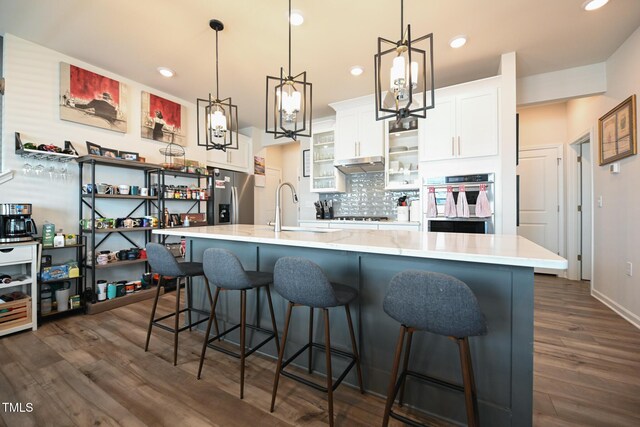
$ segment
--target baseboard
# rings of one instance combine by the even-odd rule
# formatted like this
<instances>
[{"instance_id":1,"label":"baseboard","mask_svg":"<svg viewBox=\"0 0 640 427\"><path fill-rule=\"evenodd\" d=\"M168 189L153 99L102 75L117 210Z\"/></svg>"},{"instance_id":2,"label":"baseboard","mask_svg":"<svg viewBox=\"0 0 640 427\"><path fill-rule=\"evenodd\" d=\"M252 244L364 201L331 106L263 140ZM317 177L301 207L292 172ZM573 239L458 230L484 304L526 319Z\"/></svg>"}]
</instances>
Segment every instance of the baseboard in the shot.
<instances>
[{"instance_id":1,"label":"baseboard","mask_svg":"<svg viewBox=\"0 0 640 427\"><path fill-rule=\"evenodd\" d=\"M592 288L591 291L591 295L597 299L637 328L640 329L640 316L636 315L612 300L608 297L600 292Z\"/></svg>"}]
</instances>

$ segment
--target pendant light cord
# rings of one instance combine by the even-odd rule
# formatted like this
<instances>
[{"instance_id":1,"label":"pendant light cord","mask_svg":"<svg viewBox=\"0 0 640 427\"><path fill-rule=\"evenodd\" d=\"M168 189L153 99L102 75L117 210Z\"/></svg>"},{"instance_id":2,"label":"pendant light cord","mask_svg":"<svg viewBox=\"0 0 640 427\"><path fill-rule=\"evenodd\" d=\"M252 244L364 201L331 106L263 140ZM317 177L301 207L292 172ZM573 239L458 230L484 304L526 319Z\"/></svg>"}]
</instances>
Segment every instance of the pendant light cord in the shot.
<instances>
[{"instance_id":1,"label":"pendant light cord","mask_svg":"<svg viewBox=\"0 0 640 427\"><path fill-rule=\"evenodd\" d=\"M218 30L215 31L216 35L216 100L219 100L219 76L218 57Z\"/></svg>"},{"instance_id":2,"label":"pendant light cord","mask_svg":"<svg viewBox=\"0 0 640 427\"><path fill-rule=\"evenodd\" d=\"M400 39L403 40L404 38L404 0L401 0L401 35Z\"/></svg>"},{"instance_id":3,"label":"pendant light cord","mask_svg":"<svg viewBox=\"0 0 640 427\"><path fill-rule=\"evenodd\" d=\"M288 16L289 32L289 44L288 59L289 77L291 77L291 0L289 0L289 12Z\"/></svg>"}]
</instances>

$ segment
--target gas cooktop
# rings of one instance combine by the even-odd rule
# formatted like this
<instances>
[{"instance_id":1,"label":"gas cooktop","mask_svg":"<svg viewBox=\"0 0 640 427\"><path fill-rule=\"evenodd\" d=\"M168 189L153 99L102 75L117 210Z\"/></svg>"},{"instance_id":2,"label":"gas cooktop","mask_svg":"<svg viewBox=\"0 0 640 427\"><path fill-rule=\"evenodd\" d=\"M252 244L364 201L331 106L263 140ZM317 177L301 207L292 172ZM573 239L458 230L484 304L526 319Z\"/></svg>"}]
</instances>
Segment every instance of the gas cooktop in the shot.
<instances>
[{"instance_id":1,"label":"gas cooktop","mask_svg":"<svg viewBox=\"0 0 640 427\"><path fill-rule=\"evenodd\" d=\"M382 221L387 221L389 217L371 216L337 216L333 218L333 220L354 221L373 221L377 222Z\"/></svg>"}]
</instances>

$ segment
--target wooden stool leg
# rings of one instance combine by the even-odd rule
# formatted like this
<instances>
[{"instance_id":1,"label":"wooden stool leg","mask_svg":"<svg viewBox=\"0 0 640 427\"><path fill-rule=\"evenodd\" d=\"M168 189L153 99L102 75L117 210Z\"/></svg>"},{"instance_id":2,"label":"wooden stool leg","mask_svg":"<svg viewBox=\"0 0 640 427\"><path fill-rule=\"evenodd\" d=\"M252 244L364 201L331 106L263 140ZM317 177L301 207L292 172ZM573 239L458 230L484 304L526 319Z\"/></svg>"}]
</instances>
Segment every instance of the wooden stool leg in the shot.
<instances>
[{"instance_id":1,"label":"wooden stool leg","mask_svg":"<svg viewBox=\"0 0 640 427\"><path fill-rule=\"evenodd\" d=\"M274 381L274 385L272 395L272 399L270 408L270 412L274 412L275 399L276 397L279 379L282 367L282 363L284 355L286 344L289 326L291 315L292 313L293 303L289 301L288 305L285 323L281 345L277 363L275 376Z\"/></svg>"},{"instance_id":2,"label":"wooden stool leg","mask_svg":"<svg viewBox=\"0 0 640 427\"><path fill-rule=\"evenodd\" d=\"M465 402L468 424L469 427L475 427L479 426L479 421L477 401L475 390L475 384L473 376L472 364L468 340L468 337L457 339L460 355L464 389Z\"/></svg>"},{"instance_id":3,"label":"wooden stool leg","mask_svg":"<svg viewBox=\"0 0 640 427\"><path fill-rule=\"evenodd\" d=\"M334 423L333 408L333 382L331 364L330 328L329 315L328 309L324 308L323 311L325 323L325 340L326 358L327 384L328 400L329 422L330 427L333 427Z\"/></svg>"},{"instance_id":4,"label":"wooden stool leg","mask_svg":"<svg viewBox=\"0 0 640 427\"><path fill-rule=\"evenodd\" d=\"M361 394L364 394L363 382L362 377L361 367L359 354L357 349L356 342L349 305L347 304L345 307L348 324L350 335L352 347L352 351L355 358L359 385Z\"/></svg>"},{"instance_id":5,"label":"wooden stool leg","mask_svg":"<svg viewBox=\"0 0 640 427\"><path fill-rule=\"evenodd\" d=\"M217 319L216 319L214 310L215 308L213 299L210 287L210 284L207 277L203 276L204 281L208 298L210 306L212 307L212 309L210 313L210 318L213 317L215 322L216 330L216 335L219 334L218 329Z\"/></svg>"},{"instance_id":6,"label":"wooden stool leg","mask_svg":"<svg viewBox=\"0 0 640 427\"><path fill-rule=\"evenodd\" d=\"M154 299L153 306L151 312L149 324L147 334L145 348L144 347L145 352L148 351L149 343L154 320L161 288L162 280L162 276L160 276L157 286L157 291Z\"/></svg>"},{"instance_id":7,"label":"wooden stool leg","mask_svg":"<svg viewBox=\"0 0 640 427\"><path fill-rule=\"evenodd\" d=\"M201 379L201 373L209 339L212 324L215 320L214 311L215 313L215 305L217 301L218 292L216 292L216 299L211 300L211 314L207 323L206 331L204 336L203 345L200 358L198 371L197 375L197 379ZM209 286L208 281L206 281L207 289Z\"/></svg>"},{"instance_id":8,"label":"wooden stool leg","mask_svg":"<svg viewBox=\"0 0 640 427\"><path fill-rule=\"evenodd\" d=\"M178 330L179 328L180 294L180 281L178 278L176 285L176 305L175 309L174 330L174 358L173 365L176 366L177 364L178 340L179 334Z\"/></svg>"},{"instance_id":9,"label":"wooden stool leg","mask_svg":"<svg viewBox=\"0 0 640 427\"><path fill-rule=\"evenodd\" d=\"M188 319L189 331L192 331L192 315L191 311L192 305L192 293L191 278L192 277L188 276L185 278L186 284L185 289L186 295L187 313Z\"/></svg>"},{"instance_id":10,"label":"wooden stool leg","mask_svg":"<svg viewBox=\"0 0 640 427\"><path fill-rule=\"evenodd\" d=\"M266 289L266 294L267 294L269 310L271 318L275 342L277 352L278 354L280 350L280 346L278 334L273 307L269 286L267 284Z\"/></svg>"},{"instance_id":11,"label":"wooden stool leg","mask_svg":"<svg viewBox=\"0 0 640 427\"><path fill-rule=\"evenodd\" d=\"M241 371L240 394L240 399L243 399L244 391L245 362L245 354L246 350L245 346L246 330L246 290L241 290L241 315L240 338L240 359Z\"/></svg>"},{"instance_id":12,"label":"wooden stool leg","mask_svg":"<svg viewBox=\"0 0 640 427\"><path fill-rule=\"evenodd\" d=\"M403 371L401 372L406 372L408 368L408 365L411 348L413 334L413 330L409 328L408 332L403 364ZM401 406L403 405L404 395L406 380L406 375L402 378L402 383L399 394L399 405Z\"/></svg>"},{"instance_id":13,"label":"wooden stool leg","mask_svg":"<svg viewBox=\"0 0 640 427\"><path fill-rule=\"evenodd\" d=\"M313 334L314 312L314 307L309 307L310 311L309 316L309 322L308 341L309 345L308 356L308 372L310 375L313 371L313 366L312 362L313 354L313 349L312 345L313 341Z\"/></svg>"},{"instance_id":14,"label":"wooden stool leg","mask_svg":"<svg viewBox=\"0 0 640 427\"><path fill-rule=\"evenodd\" d=\"M405 333L407 329L404 325L402 325L398 339L394 358L394 362L390 376L384 415L382 426L387 427L389 423L389 419L392 406L395 399L395 393L394 393L396 382L404 340Z\"/></svg>"}]
</instances>

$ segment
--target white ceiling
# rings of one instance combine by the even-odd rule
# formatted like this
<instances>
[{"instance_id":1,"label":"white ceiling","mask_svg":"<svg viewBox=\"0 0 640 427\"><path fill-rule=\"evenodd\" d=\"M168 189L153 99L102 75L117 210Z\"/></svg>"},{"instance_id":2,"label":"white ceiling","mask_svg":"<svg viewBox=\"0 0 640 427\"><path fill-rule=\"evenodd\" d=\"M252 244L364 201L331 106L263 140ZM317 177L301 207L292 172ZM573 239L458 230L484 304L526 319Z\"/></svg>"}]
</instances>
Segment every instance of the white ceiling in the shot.
<instances>
[{"instance_id":1,"label":"white ceiling","mask_svg":"<svg viewBox=\"0 0 640 427\"><path fill-rule=\"evenodd\" d=\"M10 33L187 100L206 97L214 88L214 32L207 24L212 17L223 21L226 29L220 33L220 97L231 96L238 106L241 126L264 127L265 75L276 76L287 61L287 0L19 0L0 0L0 33ZM585 12L581 7L583 0L405 0L405 23L412 24L412 34L418 36L434 32L435 86L441 87L497 74L501 53L517 52L517 72L520 77L605 61L640 24L640 0L613 0L596 12ZM328 103L373 93L374 88L372 64L378 37L397 39L400 32L400 0L293 0L293 9L301 10L306 20L302 26L293 28L293 75L305 70L313 85L314 117L332 115ZM467 34L469 41L465 47L454 51L447 42L457 34ZM173 79L164 79L155 71L158 66L170 67L178 73ZM365 66L365 73L356 79L349 74L350 67L357 64Z\"/></svg>"}]
</instances>

